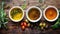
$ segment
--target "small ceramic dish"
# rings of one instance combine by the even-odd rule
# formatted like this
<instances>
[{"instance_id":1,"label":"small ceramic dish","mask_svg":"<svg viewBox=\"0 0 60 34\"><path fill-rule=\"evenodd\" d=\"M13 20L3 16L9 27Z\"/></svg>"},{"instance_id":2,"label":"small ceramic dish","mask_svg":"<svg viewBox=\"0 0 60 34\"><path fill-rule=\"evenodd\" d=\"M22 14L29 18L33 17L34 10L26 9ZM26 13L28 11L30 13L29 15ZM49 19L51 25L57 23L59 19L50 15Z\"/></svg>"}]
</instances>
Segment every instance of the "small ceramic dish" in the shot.
<instances>
[{"instance_id":1,"label":"small ceramic dish","mask_svg":"<svg viewBox=\"0 0 60 34\"><path fill-rule=\"evenodd\" d=\"M50 22L53 22L53 21L57 20L58 17L59 16L59 12L58 9L55 6L48 6L47 8L45 8L45 10L43 11L43 15L45 19ZM51 16L49 17L50 19L47 18L49 16ZM47 10L49 13L47 14ZM55 15L55 17L54 16ZM54 11L55 11L55 12ZM54 17L54 18L53 17ZM53 18L53 19L52 18ZM50 19L51 19L51 20Z\"/></svg>"},{"instance_id":2,"label":"small ceramic dish","mask_svg":"<svg viewBox=\"0 0 60 34\"><path fill-rule=\"evenodd\" d=\"M42 12L40 8L35 6L32 6L28 8L26 12L26 16L28 20L31 22L36 22L40 20L42 16ZM40 16L37 18L37 16ZM40 14L38 15L38 13ZM30 17L29 14L30 14ZM35 11L37 11L35 12ZM30 13L31 13L31 14ZM32 17L32 18L31 18ZM36 19L35 19L36 18Z\"/></svg>"},{"instance_id":3,"label":"small ceramic dish","mask_svg":"<svg viewBox=\"0 0 60 34\"><path fill-rule=\"evenodd\" d=\"M19 6L15 6L13 7L9 10L9 17L13 22L18 22L21 21L23 18L24 17L24 12L23 9L20 7ZM14 14L15 15L15 13L17 13L17 10L19 12L20 9L20 12L22 12L22 14L20 15L20 13L18 13L19 15L16 14L16 16L14 17L15 19L12 18L12 16L11 16L11 12L14 12L14 13L12 13L12 15ZM16 9L16 12L13 11ZM19 17L21 17L20 19ZM18 20L17 18L19 18ZM15 20L16 18L17 20ZM18 17L15 17L18 16ZM21 16L21 15L23 15Z\"/></svg>"}]
</instances>

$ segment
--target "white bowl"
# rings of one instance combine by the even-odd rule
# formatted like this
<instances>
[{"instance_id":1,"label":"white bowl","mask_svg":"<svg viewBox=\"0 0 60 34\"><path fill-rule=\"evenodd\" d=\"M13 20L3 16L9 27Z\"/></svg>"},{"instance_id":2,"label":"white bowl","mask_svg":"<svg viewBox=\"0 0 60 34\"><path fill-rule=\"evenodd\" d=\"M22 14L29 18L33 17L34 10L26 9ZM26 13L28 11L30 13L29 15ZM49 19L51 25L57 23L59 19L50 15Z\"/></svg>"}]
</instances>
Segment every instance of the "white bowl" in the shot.
<instances>
[{"instance_id":1,"label":"white bowl","mask_svg":"<svg viewBox=\"0 0 60 34\"><path fill-rule=\"evenodd\" d=\"M26 12L26 16L28 20L32 22L36 22L40 20L42 16L42 12L41 9L35 6L32 6L28 8ZM31 20L28 15L29 10L31 9L34 8L40 11L40 15L38 19L36 20ZM37 14L37 13L36 12L36 14Z\"/></svg>"},{"instance_id":2,"label":"white bowl","mask_svg":"<svg viewBox=\"0 0 60 34\"><path fill-rule=\"evenodd\" d=\"M57 8L54 6L49 6L46 8L45 9L43 12L43 15L46 20L50 22L52 22L56 20L57 20L58 16L59 16L59 12ZM57 11L57 15L55 19L51 20L47 19L46 15L45 17L45 11L49 8L53 8Z\"/></svg>"},{"instance_id":3,"label":"white bowl","mask_svg":"<svg viewBox=\"0 0 60 34\"><path fill-rule=\"evenodd\" d=\"M18 6L16 6L12 7L9 11L9 18L14 22L18 22L22 20L24 16L24 12L22 8ZM12 9L14 9L15 8L20 8L18 9L22 10L23 14L21 19L17 20L15 20L11 17L10 13Z\"/></svg>"}]
</instances>

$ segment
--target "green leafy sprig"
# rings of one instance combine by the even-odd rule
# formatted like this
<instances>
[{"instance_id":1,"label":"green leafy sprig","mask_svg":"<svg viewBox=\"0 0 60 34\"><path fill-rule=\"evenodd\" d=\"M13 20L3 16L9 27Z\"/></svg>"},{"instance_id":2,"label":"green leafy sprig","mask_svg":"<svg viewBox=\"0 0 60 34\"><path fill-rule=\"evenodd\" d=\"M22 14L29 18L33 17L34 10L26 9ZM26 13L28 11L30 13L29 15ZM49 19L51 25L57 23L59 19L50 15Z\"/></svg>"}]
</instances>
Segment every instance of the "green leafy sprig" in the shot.
<instances>
[{"instance_id":1,"label":"green leafy sprig","mask_svg":"<svg viewBox=\"0 0 60 34\"><path fill-rule=\"evenodd\" d=\"M5 27L6 29L6 24L8 23L7 20L8 22L6 14L4 11L4 7L3 9L4 3L2 0L0 11L0 28Z\"/></svg>"}]
</instances>

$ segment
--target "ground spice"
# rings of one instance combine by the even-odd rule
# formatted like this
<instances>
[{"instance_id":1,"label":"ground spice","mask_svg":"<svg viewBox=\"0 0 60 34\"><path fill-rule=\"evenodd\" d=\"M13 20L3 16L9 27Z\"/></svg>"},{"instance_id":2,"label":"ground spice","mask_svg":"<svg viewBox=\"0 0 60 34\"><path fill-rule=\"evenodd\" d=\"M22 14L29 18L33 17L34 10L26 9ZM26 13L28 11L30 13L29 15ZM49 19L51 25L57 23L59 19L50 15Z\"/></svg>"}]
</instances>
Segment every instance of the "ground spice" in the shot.
<instances>
[{"instance_id":1,"label":"ground spice","mask_svg":"<svg viewBox=\"0 0 60 34\"><path fill-rule=\"evenodd\" d=\"M52 19L56 18L57 14L57 11L53 8L48 8L45 13L46 17L50 20L54 20Z\"/></svg>"},{"instance_id":2,"label":"ground spice","mask_svg":"<svg viewBox=\"0 0 60 34\"><path fill-rule=\"evenodd\" d=\"M39 18L40 14L39 10L35 8L31 8L33 9L30 9L28 15L31 20L35 20Z\"/></svg>"}]
</instances>

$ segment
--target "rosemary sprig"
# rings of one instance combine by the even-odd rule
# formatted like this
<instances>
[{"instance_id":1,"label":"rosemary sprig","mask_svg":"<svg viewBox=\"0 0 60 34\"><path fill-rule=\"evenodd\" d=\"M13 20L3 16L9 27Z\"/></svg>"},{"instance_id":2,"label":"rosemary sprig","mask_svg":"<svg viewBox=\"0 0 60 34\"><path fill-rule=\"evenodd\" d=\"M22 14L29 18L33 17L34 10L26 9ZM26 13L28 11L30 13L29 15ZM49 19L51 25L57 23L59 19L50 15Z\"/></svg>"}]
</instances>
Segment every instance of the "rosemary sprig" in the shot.
<instances>
[{"instance_id":1,"label":"rosemary sprig","mask_svg":"<svg viewBox=\"0 0 60 34\"><path fill-rule=\"evenodd\" d=\"M6 24L8 23L7 20L8 22L6 15L6 13L4 11L4 6L3 8L4 4L4 2L3 0L1 4L0 15L0 28L3 28L1 27L6 28Z\"/></svg>"}]
</instances>

